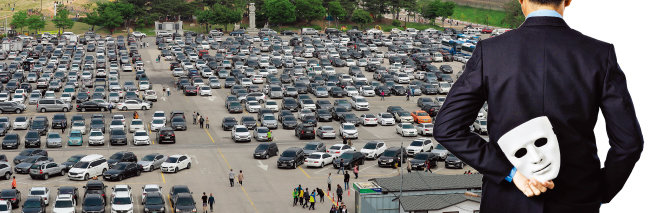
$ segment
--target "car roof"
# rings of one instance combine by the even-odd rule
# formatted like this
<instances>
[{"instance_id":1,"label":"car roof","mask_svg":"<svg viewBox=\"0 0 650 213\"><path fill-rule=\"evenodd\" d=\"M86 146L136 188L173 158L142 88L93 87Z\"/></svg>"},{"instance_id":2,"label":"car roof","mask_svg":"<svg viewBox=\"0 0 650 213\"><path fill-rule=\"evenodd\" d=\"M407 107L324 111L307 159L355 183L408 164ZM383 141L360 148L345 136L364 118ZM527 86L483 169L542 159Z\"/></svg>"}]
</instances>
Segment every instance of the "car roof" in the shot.
<instances>
[{"instance_id":1,"label":"car roof","mask_svg":"<svg viewBox=\"0 0 650 213\"><path fill-rule=\"evenodd\" d=\"M73 198L71 194L59 194L56 199L59 200L72 200Z\"/></svg>"},{"instance_id":2,"label":"car roof","mask_svg":"<svg viewBox=\"0 0 650 213\"><path fill-rule=\"evenodd\" d=\"M130 193L126 191L120 191L116 193L115 193L114 197L130 197Z\"/></svg>"}]
</instances>

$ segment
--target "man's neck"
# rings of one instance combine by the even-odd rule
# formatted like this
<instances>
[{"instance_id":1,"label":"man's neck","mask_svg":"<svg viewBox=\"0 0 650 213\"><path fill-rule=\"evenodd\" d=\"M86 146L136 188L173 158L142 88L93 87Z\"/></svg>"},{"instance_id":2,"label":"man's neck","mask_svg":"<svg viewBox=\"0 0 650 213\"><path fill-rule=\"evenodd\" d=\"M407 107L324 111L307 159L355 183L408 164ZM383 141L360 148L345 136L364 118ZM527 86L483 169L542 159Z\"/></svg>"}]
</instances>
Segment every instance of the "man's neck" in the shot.
<instances>
[{"instance_id":1,"label":"man's neck","mask_svg":"<svg viewBox=\"0 0 650 213\"><path fill-rule=\"evenodd\" d=\"M546 5L536 5L525 9L524 12L524 16L526 17L531 13L535 11L542 10L553 10L559 13L560 15L564 16L563 11L564 13L564 7L558 6L558 7Z\"/></svg>"}]
</instances>

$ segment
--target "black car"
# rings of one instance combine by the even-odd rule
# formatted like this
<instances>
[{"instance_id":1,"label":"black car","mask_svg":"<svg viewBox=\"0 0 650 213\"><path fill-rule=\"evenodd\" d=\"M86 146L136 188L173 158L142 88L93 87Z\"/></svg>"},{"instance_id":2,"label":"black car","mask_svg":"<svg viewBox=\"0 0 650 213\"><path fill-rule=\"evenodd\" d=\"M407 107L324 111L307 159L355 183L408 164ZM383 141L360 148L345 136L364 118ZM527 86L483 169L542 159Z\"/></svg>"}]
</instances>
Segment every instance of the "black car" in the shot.
<instances>
[{"instance_id":1,"label":"black car","mask_svg":"<svg viewBox=\"0 0 650 213\"><path fill-rule=\"evenodd\" d=\"M60 129L67 128L67 117L65 114L61 113L58 113L54 115L52 119L52 129Z\"/></svg>"},{"instance_id":2,"label":"black car","mask_svg":"<svg viewBox=\"0 0 650 213\"><path fill-rule=\"evenodd\" d=\"M416 154L410 162L411 162L411 166L413 170L418 170L422 169L422 170L426 169L426 162L427 162L431 165L430 168L434 168L437 167L435 154L434 154L430 152L422 152L417 154Z\"/></svg>"},{"instance_id":3,"label":"black car","mask_svg":"<svg viewBox=\"0 0 650 213\"><path fill-rule=\"evenodd\" d=\"M453 73L453 70L451 66L449 65L441 65L439 69L441 69L439 70L446 74L450 74Z\"/></svg>"},{"instance_id":4,"label":"black car","mask_svg":"<svg viewBox=\"0 0 650 213\"><path fill-rule=\"evenodd\" d=\"M170 127L175 130L179 130L183 131L187 130L187 127L185 119L182 117L179 116L171 118L171 123Z\"/></svg>"},{"instance_id":5,"label":"black car","mask_svg":"<svg viewBox=\"0 0 650 213\"><path fill-rule=\"evenodd\" d=\"M86 111L107 111L108 109L108 107L95 101L86 101L81 103L76 106L77 111L85 112Z\"/></svg>"},{"instance_id":6,"label":"black car","mask_svg":"<svg viewBox=\"0 0 650 213\"><path fill-rule=\"evenodd\" d=\"M363 153L356 151L348 151L344 153L339 157L337 158L333 161L338 163L333 163L334 167L338 169L340 166L340 160L343 159L343 165L344 169L349 169L353 168L354 165L362 165L364 164L365 156Z\"/></svg>"},{"instance_id":7,"label":"black car","mask_svg":"<svg viewBox=\"0 0 650 213\"><path fill-rule=\"evenodd\" d=\"M295 169L298 165L302 165L304 163L305 157L302 149L298 147L291 147L286 150L282 153L277 161L277 167L280 168L291 168Z\"/></svg>"},{"instance_id":8,"label":"black car","mask_svg":"<svg viewBox=\"0 0 650 213\"><path fill-rule=\"evenodd\" d=\"M236 118L232 117L224 117L222 121L222 128L225 132L226 131L232 130L233 127L238 124Z\"/></svg>"},{"instance_id":9,"label":"black car","mask_svg":"<svg viewBox=\"0 0 650 213\"><path fill-rule=\"evenodd\" d=\"M327 122L332 121L332 114L326 109L317 109L316 112L316 117L318 121L323 121Z\"/></svg>"},{"instance_id":10,"label":"black car","mask_svg":"<svg viewBox=\"0 0 650 213\"><path fill-rule=\"evenodd\" d=\"M286 115L288 116L283 116L281 120L283 130L284 129L293 129L297 127L298 123L297 119L292 115Z\"/></svg>"},{"instance_id":11,"label":"black car","mask_svg":"<svg viewBox=\"0 0 650 213\"><path fill-rule=\"evenodd\" d=\"M344 113L346 113L349 111L345 108L347 107L339 106L335 106L335 107L331 109L331 114L334 120L339 120L343 117Z\"/></svg>"},{"instance_id":12,"label":"black car","mask_svg":"<svg viewBox=\"0 0 650 213\"><path fill-rule=\"evenodd\" d=\"M175 135L174 130L169 127L163 127L163 128L159 130L157 136L156 141L157 141L162 144L163 143L175 143Z\"/></svg>"},{"instance_id":13,"label":"black car","mask_svg":"<svg viewBox=\"0 0 650 213\"><path fill-rule=\"evenodd\" d=\"M231 113L242 113L243 111L243 106L238 102L229 102L227 106L228 112Z\"/></svg>"},{"instance_id":14,"label":"black car","mask_svg":"<svg viewBox=\"0 0 650 213\"><path fill-rule=\"evenodd\" d=\"M109 167L111 168L118 163L123 162L128 162L137 163L137 157L133 152L127 151L119 151L121 152L117 152L110 156L110 157L107 162L108 162Z\"/></svg>"},{"instance_id":15,"label":"black car","mask_svg":"<svg viewBox=\"0 0 650 213\"><path fill-rule=\"evenodd\" d=\"M110 144L113 145L127 145L128 143L127 136L125 131L121 129L112 129L110 132Z\"/></svg>"},{"instance_id":16,"label":"black car","mask_svg":"<svg viewBox=\"0 0 650 213\"><path fill-rule=\"evenodd\" d=\"M100 196L100 200L101 198L103 202L104 201L106 200L106 186L102 181L98 180L89 180L83 188L85 189L84 195L84 199L90 197L88 196L96 195Z\"/></svg>"},{"instance_id":17,"label":"black car","mask_svg":"<svg viewBox=\"0 0 650 213\"><path fill-rule=\"evenodd\" d=\"M43 198L39 196L29 196L25 201L23 204L22 208L22 212L25 213L45 213L45 208L46 206Z\"/></svg>"},{"instance_id":18,"label":"black car","mask_svg":"<svg viewBox=\"0 0 650 213\"><path fill-rule=\"evenodd\" d=\"M384 97L392 96L391 95L391 89L389 87L385 86L380 86L375 88L375 94L379 96L381 96L382 92L384 92Z\"/></svg>"},{"instance_id":19,"label":"black car","mask_svg":"<svg viewBox=\"0 0 650 213\"><path fill-rule=\"evenodd\" d=\"M448 154L447 158L445 161L445 168L454 168L463 169L465 165L466 164L459 159L459 158L454 155L450 153L451 154Z\"/></svg>"},{"instance_id":20,"label":"black car","mask_svg":"<svg viewBox=\"0 0 650 213\"><path fill-rule=\"evenodd\" d=\"M46 135L48 131L49 127L49 125L47 117L43 116L39 116L32 120L32 121L29 129L32 130L38 131L41 135Z\"/></svg>"},{"instance_id":21,"label":"black car","mask_svg":"<svg viewBox=\"0 0 650 213\"><path fill-rule=\"evenodd\" d=\"M188 213L195 212L197 211L194 199L190 193L180 193L172 199L172 205L173 209L172 212L181 213Z\"/></svg>"},{"instance_id":22,"label":"black car","mask_svg":"<svg viewBox=\"0 0 650 213\"><path fill-rule=\"evenodd\" d=\"M20 145L20 137L18 134L13 133L5 135L2 142L2 149L17 149Z\"/></svg>"},{"instance_id":23,"label":"black car","mask_svg":"<svg viewBox=\"0 0 650 213\"><path fill-rule=\"evenodd\" d=\"M351 123L356 125L354 126L360 126L358 125L362 122L361 121L355 114L350 112L345 112L347 113L343 113L341 117L339 117L339 121L342 123Z\"/></svg>"},{"instance_id":24,"label":"black car","mask_svg":"<svg viewBox=\"0 0 650 213\"><path fill-rule=\"evenodd\" d=\"M397 85L392 88L391 89L392 94L398 96L405 96L406 94L406 88L404 86L400 85Z\"/></svg>"},{"instance_id":25,"label":"black car","mask_svg":"<svg viewBox=\"0 0 650 213\"><path fill-rule=\"evenodd\" d=\"M82 204L82 212L105 213L105 207L106 203L102 196L98 194L91 194L86 196L85 197Z\"/></svg>"},{"instance_id":26,"label":"black car","mask_svg":"<svg viewBox=\"0 0 650 213\"><path fill-rule=\"evenodd\" d=\"M297 100L293 98L283 98L282 105L282 109L293 111L298 111L299 106Z\"/></svg>"},{"instance_id":27,"label":"black car","mask_svg":"<svg viewBox=\"0 0 650 213\"><path fill-rule=\"evenodd\" d=\"M29 148L31 149L26 149L20 152L13 160L14 164L18 164L25 160L26 159L31 156L48 156L48 152L45 150L41 149L37 149Z\"/></svg>"},{"instance_id":28,"label":"black car","mask_svg":"<svg viewBox=\"0 0 650 213\"><path fill-rule=\"evenodd\" d=\"M159 192L150 192L146 193L142 203L144 207L144 212L147 213L161 213L166 212L165 209L165 199L161 193Z\"/></svg>"},{"instance_id":29,"label":"black car","mask_svg":"<svg viewBox=\"0 0 650 213\"><path fill-rule=\"evenodd\" d=\"M58 195L67 194L71 195L74 200L78 202L78 191L77 187L71 186L62 186L58 188Z\"/></svg>"},{"instance_id":30,"label":"black car","mask_svg":"<svg viewBox=\"0 0 650 213\"><path fill-rule=\"evenodd\" d=\"M243 116L241 119L240 124L246 126L249 130L251 129L255 129L256 126L257 128L257 123L256 119L252 116Z\"/></svg>"},{"instance_id":31,"label":"black car","mask_svg":"<svg viewBox=\"0 0 650 213\"><path fill-rule=\"evenodd\" d=\"M40 134L36 131L31 130L27 132L24 142L25 142L25 148L34 147L38 148L39 147L41 146L41 138Z\"/></svg>"},{"instance_id":32,"label":"black car","mask_svg":"<svg viewBox=\"0 0 650 213\"><path fill-rule=\"evenodd\" d=\"M329 92L332 97L335 97L340 98L345 96L345 92L342 88L338 87L332 87Z\"/></svg>"},{"instance_id":33,"label":"black car","mask_svg":"<svg viewBox=\"0 0 650 213\"><path fill-rule=\"evenodd\" d=\"M276 143L271 142L269 143L262 143L258 145L254 151L253 157L257 159L258 158L262 158L267 159L272 156L277 156L279 151L279 150Z\"/></svg>"},{"instance_id":34,"label":"black car","mask_svg":"<svg viewBox=\"0 0 650 213\"><path fill-rule=\"evenodd\" d=\"M196 96L198 93L198 87L196 86L186 85L183 90L184 91L184 95L189 96Z\"/></svg>"},{"instance_id":35,"label":"black car","mask_svg":"<svg viewBox=\"0 0 650 213\"><path fill-rule=\"evenodd\" d=\"M61 164L63 165L67 168L63 169L67 172L69 169L81 159L87 155L79 154L78 155L74 155L70 157L64 162Z\"/></svg>"},{"instance_id":36,"label":"black car","mask_svg":"<svg viewBox=\"0 0 650 213\"><path fill-rule=\"evenodd\" d=\"M394 167L396 162L397 164L398 162L398 166L401 166L401 164L406 162L407 158L407 154L405 148L401 147L389 147L389 148L385 150L383 154L378 158L378 166L381 167Z\"/></svg>"},{"instance_id":37,"label":"black car","mask_svg":"<svg viewBox=\"0 0 650 213\"><path fill-rule=\"evenodd\" d=\"M134 162L120 162L111 167L110 169L103 173L103 179L106 180L114 180L121 181L126 178L137 176L141 176L140 175L142 171L143 170L141 166Z\"/></svg>"},{"instance_id":38,"label":"black car","mask_svg":"<svg viewBox=\"0 0 650 213\"><path fill-rule=\"evenodd\" d=\"M188 187L189 186L183 185L175 185L171 187L168 197L171 201L171 203L173 207L173 203L178 195L184 193L191 193L191 192Z\"/></svg>"},{"instance_id":39,"label":"black car","mask_svg":"<svg viewBox=\"0 0 650 213\"><path fill-rule=\"evenodd\" d=\"M296 136L300 139L314 139L315 137L315 132L314 125L306 123L301 123L296 127L294 131L295 135Z\"/></svg>"},{"instance_id":40,"label":"black car","mask_svg":"<svg viewBox=\"0 0 650 213\"><path fill-rule=\"evenodd\" d=\"M21 194L19 190L15 189L2 189L4 190L0 191L0 200L4 200L10 202L13 209L14 208L18 208L21 200Z\"/></svg>"},{"instance_id":41,"label":"black car","mask_svg":"<svg viewBox=\"0 0 650 213\"><path fill-rule=\"evenodd\" d=\"M317 99L316 104L317 109L323 109L328 110L333 107L333 106L329 100L318 100Z\"/></svg>"},{"instance_id":42,"label":"black car","mask_svg":"<svg viewBox=\"0 0 650 213\"><path fill-rule=\"evenodd\" d=\"M92 118L90 124L90 129L98 129L103 132L105 132L105 123L104 119L100 118Z\"/></svg>"}]
</instances>

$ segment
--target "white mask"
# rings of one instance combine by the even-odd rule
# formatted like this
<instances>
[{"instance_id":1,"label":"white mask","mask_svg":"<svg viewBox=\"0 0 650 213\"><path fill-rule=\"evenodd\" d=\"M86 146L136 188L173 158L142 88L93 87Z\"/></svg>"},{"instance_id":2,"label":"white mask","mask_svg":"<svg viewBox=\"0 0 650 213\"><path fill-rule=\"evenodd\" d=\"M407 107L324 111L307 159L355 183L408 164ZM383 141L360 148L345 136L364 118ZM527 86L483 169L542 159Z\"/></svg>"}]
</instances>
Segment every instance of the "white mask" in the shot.
<instances>
[{"instance_id":1,"label":"white mask","mask_svg":"<svg viewBox=\"0 0 650 213\"><path fill-rule=\"evenodd\" d=\"M557 138L554 133L553 128L549 120L546 116L542 116L530 120L514 128L503 135L497 142L500 147L508 159L522 175L530 179L534 179L543 182L556 178L560 169L560 152Z\"/></svg>"}]
</instances>

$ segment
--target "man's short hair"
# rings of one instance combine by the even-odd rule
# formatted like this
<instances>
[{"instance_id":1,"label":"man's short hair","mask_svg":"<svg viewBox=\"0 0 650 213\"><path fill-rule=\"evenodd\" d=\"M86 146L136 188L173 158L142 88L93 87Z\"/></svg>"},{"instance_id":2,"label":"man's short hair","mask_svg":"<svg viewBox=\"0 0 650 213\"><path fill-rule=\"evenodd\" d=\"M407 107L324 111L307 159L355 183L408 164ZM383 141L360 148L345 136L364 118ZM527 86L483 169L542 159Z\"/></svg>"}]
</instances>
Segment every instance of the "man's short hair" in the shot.
<instances>
[{"instance_id":1,"label":"man's short hair","mask_svg":"<svg viewBox=\"0 0 650 213\"><path fill-rule=\"evenodd\" d=\"M542 5L550 5L557 6L564 2L564 0L528 0L534 3L536 3Z\"/></svg>"}]
</instances>

